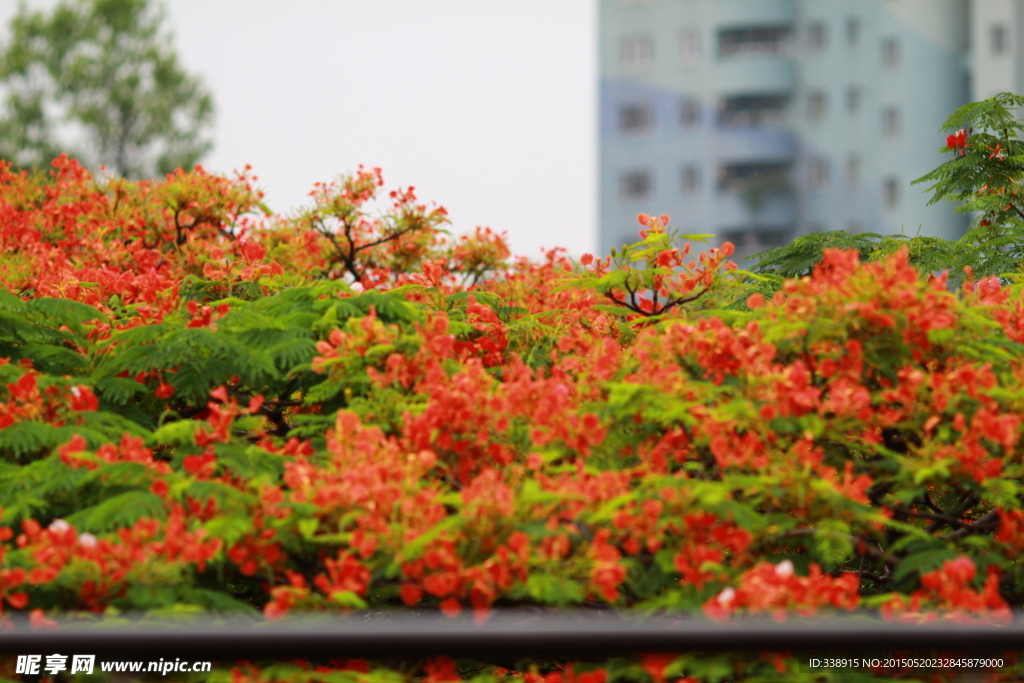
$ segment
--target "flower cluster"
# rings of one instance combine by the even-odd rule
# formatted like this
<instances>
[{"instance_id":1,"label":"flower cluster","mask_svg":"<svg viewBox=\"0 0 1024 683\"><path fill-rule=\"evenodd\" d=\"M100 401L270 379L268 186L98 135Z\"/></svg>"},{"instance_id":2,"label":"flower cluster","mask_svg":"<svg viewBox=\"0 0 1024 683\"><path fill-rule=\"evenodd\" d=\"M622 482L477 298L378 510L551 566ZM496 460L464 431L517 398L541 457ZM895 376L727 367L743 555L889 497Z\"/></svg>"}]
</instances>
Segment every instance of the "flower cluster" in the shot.
<instances>
[{"instance_id":1,"label":"flower cluster","mask_svg":"<svg viewBox=\"0 0 1024 683\"><path fill-rule=\"evenodd\" d=\"M775 295L754 294L730 263L731 245L695 254L670 231L668 216L640 216L641 240L613 259L584 258L577 264L555 249L538 262L513 261L500 236L486 229L449 241L439 231L445 213L420 203L411 187L380 197L381 173L371 169L314 190L309 211L262 226L248 175L230 181L195 170L152 183L98 185L75 163L62 158L50 180L5 172L0 179L0 262L0 494L7 526L0 528L0 610L32 614L39 625L61 611L201 609L251 611L274 620L305 611L406 608L485 619L494 607L581 605L695 612L721 619L762 612L775 617L879 606L891 619L1002 618L1023 604L1024 499L1020 411L1024 372L1024 303L1018 290L986 277L951 293L945 279L916 272L906 250L864 265L854 251L828 250L809 276L787 281ZM491 674L543 683L601 683L607 678L727 679L693 660L651 654L628 670L537 667ZM460 662L435 658L417 676L452 681L469 671ZM789 662L752 656L741 664L749 675L783 676ZM373 672L365 662L331 663L330 672ZM238 667L236 680L260 680L259 667ZM321 672L295 669L294 680L314 680Z\"/></svg>"}]
</instances>

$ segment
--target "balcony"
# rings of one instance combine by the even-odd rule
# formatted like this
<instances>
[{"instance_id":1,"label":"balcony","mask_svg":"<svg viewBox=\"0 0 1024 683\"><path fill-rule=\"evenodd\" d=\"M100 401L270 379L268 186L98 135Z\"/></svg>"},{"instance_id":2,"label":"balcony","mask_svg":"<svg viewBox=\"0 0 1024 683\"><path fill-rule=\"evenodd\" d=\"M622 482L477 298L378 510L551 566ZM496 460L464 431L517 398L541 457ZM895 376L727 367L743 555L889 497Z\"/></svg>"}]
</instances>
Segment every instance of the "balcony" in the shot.
<instances>
[{"instance_id":1,"label":"balcony","mask_svg":"<svg viewBox=\"0 0 1024 683\"><path fill-rule=\"evenodd\" d=\"M796 64L790 59L783 56L774 56L770 58L747 58L745 53L737 53L719 60L714 69L714 80L720 93L727 94L766 91L792 93L796 87Z\"/></svg>"},{"instance_id":2,"label":"balcony","mask_svg":"<svg viewBox=\"0 0 1024 683\"><path fill-rule=\"evenodd\" d=\"M797 139L795 133L788 128L779 126L767 127L730 127L720 128L716 133L714 140L715 155L718 161L725 163L737 163L754 159L772 163L790 162L795 159L797 152Z\"/></svg>"},{"instance_id":3,"label":"balcony","mask_svg":"<svg viewBox=\"0 0 1024 683\"><path fill-rule=\"evenodd\" d=\"M718 123L721 128L771 127L778 127L786 124L790 97L789 93L758 93L736 95L724 98L719 103Z\"/></svg>"},{"instance_id":4,"label":"balcony","mask_svg":"<svg viewBox=\"0 0 1024 683\"><path fill-rule=\"evenodd\" d=\"M716 0L711 6L714 13L714 20L721 25L730 25L758 23L794 23L796 18L795 0Z\"/></svg>"},{"instance_id":5,"label":"balcony","mask_svg":"<svg viewBox=\"0 0 1024 683\"><path fill-rule=\"evenodd\" d=\"M792 239L792 226L767 227L759 226L728 230L719 233L720 244L729 241L734 245L735 250L731 258L744 268L754 263L746 263L750 255L783 246Z\"/></svg>"},{"instance_id":6,"label":"balcony","mask_svg":"<svg viewBox=\"0 0 1024 683\"><path fill-rule=\"evenodd\" d=\"M727 111L720 111L718 119L719 127L726 130L737 129L771 127L777 128L786 126L789 120L788 113L781 109L769 109L767 110Z\"/></svg>"},{"instance_id":7,"label":"balcony","mask_svg":"<svg viewBox=\"0 0 1024 683\"><path fill-rule=\"evenodd\" d=\"M721 234L727 230L736 230L743 226L756 225L778 231L794 224L796 220L795 189L790 178L791 170L788 164L759 162L722 166L719 171L714 216L716 233Z\"/></svg>"},{"instance_id":8,"label":"balcony","mask_svg":"<svg viewBox=\"0 0 1024 683\"><path fill-rule=\"evenodd\" d=\"M791 25L783 24L781 25L749 25L738 27L719 29L717 39L717 48L719 59L732 59L748 57L767 58L783 57L788 55L792 31Z\"/></svg>"},{"instance_id":9,"label":"balcony","mask_svg":"<svg viewBox=\"0 0 1024 683\"><path fill-rule=\"evenodd\" d=\"M796 223L796 201L793 197L775 196L765 198L761 204L754 209L737 194L731 193L717 196L712 213L715 234L722 235L726 232L736 230L738 226L747 226L755 223L765 229L784 230Z\"/></svg>"}]
</instances>

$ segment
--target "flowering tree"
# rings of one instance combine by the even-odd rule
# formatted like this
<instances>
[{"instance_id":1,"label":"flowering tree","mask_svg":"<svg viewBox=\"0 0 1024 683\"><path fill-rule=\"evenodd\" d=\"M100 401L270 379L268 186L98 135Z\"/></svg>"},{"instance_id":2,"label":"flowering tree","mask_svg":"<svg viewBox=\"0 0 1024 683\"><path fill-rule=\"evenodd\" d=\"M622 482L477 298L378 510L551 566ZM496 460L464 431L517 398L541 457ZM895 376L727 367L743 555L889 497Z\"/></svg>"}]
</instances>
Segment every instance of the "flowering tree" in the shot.
<instances>
[{"instance_id":1,"label":"flowering tree","mask_svg":"<svg viewBox=\"0 0 1024 683\"><path fill-rule=\"evenodd\" d=\"M1005 621L1024 602L1021 401L1024 396L1024 302L1015 288L969 274L959 290L914 268L906 249L866 264L855 251L827 250L812 272L766 297L727 261L732 246L695 255L671 233L669 217L640 216L641 240L613 260L584 256L577 265L555 249L539 262L511 259L501 237L486 229L455 239L442 232L444 211L418 203L411 189L390 191L383 214L369 212L384 180L375 168L314 189L312 207L290 219L267 216L248 170L232 178L180 171L159 182L96 181L74 161L59 157L48 179L0 170L0 591L2 615L25 613L42 629L59 613L96 619L115 610L241 612L276 619L308 611L415 607L483 618L496 606L542 606L701 613L716 619L874 609L897 621ZM791 680L799 675L795 657L663 655L584 666L524 663L518 672L488 667L481 676L539 681ZM364 661L221 670L224 680L457 679L476 665L439 658L403 674Z\"/></svg>"},{"instance_id":2,"label":"flowering tree","mask_svg":"<svg viewBox=\"0 0 1024 683\"><path fill-rule=\"evenodd\" d=\"M4 111L0 121L0 155L10 161L44 170L52 157L74 145L91 164L109 166L116 174L131 177L148 177L195 164L212 146L204 134L212 122L213 103L200 80L183 69L162 26L164 18L161 8L146 0L69 0L60 2L48 13L21 7L11 21L7 38L0 50L0 79L5 91ZM69 128L78 139L73 142L66 137Z\"/></svg>"}]
</instances>

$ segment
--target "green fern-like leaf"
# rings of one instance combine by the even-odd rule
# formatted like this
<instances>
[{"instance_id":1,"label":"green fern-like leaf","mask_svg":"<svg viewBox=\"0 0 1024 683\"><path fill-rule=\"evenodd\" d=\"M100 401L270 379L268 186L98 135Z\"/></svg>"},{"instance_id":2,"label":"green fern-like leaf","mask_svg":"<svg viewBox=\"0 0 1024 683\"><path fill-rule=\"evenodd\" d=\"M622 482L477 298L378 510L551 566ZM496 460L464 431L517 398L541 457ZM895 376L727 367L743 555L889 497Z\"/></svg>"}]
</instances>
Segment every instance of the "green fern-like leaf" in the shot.
<instances>
[{"instance_id":1,"label":"green fern-like leaf","mask_svg":"<svg viewBox=\"0 0 1024 683\"><path fill-rule=\"evenodd\" d=\"M134 399L139 395L146 393L146 386L132 379L121 377L105 377L95 380L95 392L102 401L111 401L118 404L124 404Z\"/></svg>"},{"instance_id":2,"label":"green fern-like leaf","mask_svg":"<svg viewBox=\"0 0 1024 683\"><path fill-rule=\"evenodd\" d=\"M3 501L4 519L6 524L30 517L40 518L40 513L59 514L62 509L73 509L74 504L84 502L73 495L88 474L84 468L72 468L63 463L58 456L52 455L22 466L11 463L0 463L0 501Z\"/></svg>"},{"instance_id":3,"label":"green fern-like leaf","mask_svg":"<svg viewBox=\"0 0 1024 683\"><path fill-rule=\"evenodd\" d=\"M45 423L27 421L16 423L0 430L0 459L8 459L21 460L31 455L40 455L70 441L75 434L80 435L93 445L107 440L104 434L87 427L69 426L58 427Z\"/></svg>"},{"instance_id":4,"label":"green fern-like leaf","mask_svg":"<svg viewBox=\"0 0 1024 683\"><path fill-rule=\"evenodd\" d=\"M40 297L28 302L24 309L30 318L47 322L55 326L66 325L77 333L83 332L83 323L96 320L106 320L106 316L97 309L84 303L68 299L61 299L45 297Z\"/></svg>"},{"instance_id":5,"label":"green fern-like leaf","mask_svg":"<svg viewBox=\"0 0 1024 683\"><path fill-rule=\"evenodd\" d=\"M810 275L815 265L820 262L826 249L856 249L865 261L884 236L874 233L851 234L844 231L830 231L832 232L812 233L798 237L786 246L753 254L750 258L758 262L751 270L757 274L773 273L784 278L797 278Z\"/></svg>"},{"instance_id":6,"label":"green fern-like leaf","mask_svg":"<svg viewBox=\"0 0 1024 683\"><path fill-rule=\"evenodd\" d=\"M78 529L93 533L103 533L131 526L139 519L145 517L163 520L166 516L166 507L162 498L147 490L145 491L129 491L107 498L95 505L82 509L68 517L67 521Z\"/></svg>"},{"instance_id":7,"label":"green fern-like leaf","mask_svg":"<svg viewBox=\"0 0 1024 683\"><path fill-rule=\"evenodd\" d=\"M123 343L106 357L101 372L108 378L125 371L132 374L177 368L166 378L181 398L192 401L204 399L212 389L227 382L233 375L250 385L257 385L278 377L278 371L265 352L246 345L228 334L206 328L185 328L166 334L156 343L133 344Z\"/></svg>"}]
</instances>

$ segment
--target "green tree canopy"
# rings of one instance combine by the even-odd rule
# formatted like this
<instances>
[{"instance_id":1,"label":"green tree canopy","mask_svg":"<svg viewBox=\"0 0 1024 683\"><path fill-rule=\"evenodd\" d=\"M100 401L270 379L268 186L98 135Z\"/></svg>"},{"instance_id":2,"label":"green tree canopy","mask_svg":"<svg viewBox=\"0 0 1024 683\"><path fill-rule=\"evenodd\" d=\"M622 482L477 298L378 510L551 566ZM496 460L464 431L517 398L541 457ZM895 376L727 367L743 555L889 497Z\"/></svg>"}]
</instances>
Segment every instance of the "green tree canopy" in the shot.
<instances>
[{"instance_id":1,"label":"green tree canopy","mask_svg":"<svg viewBox=\"0 0 1024 683\"><path fill-rule=\"evenodd\" d=\"M123 177L142 178L193 166L213 145L203 134L213 120L212 98L198 79L181 68L167 32L162 30L164 11L147 0L63 0L52 12L32 11L23 3L10 25L7 40L0 45L0 86L5 96L0 117L0 157L24 167L41 166L63 151L91 166L104 165Z\"/></svg>"}]
</instances>

